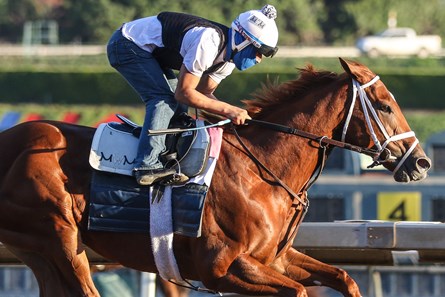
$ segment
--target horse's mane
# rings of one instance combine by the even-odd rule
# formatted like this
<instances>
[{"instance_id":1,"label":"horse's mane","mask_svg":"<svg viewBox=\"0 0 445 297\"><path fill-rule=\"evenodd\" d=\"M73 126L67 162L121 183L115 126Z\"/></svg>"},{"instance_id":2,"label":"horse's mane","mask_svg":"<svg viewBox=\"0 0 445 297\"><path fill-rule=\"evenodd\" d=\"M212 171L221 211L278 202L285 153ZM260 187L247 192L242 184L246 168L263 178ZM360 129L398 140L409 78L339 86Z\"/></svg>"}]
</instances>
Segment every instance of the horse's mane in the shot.
<instances>
[{"instance_id":1,"label":"horse's mane","mask_svg":"<svg viewBox=\"0 0 445 297\"><path fill-rule=\"evenodd\" d=\"M327 71L316 71L312 64L308 64L305 68L298 68L299 78L282 83L279 83L276 79L275 81L267 80L260 89L252 93L253 98L248 100L242 100L246 108L251 116L257 115L261 113L274 108L275 106L283 104L292 100L299 100L305 97L305 95L315 88L320 87L320 85L325 84L338 79L339 75L333 72Z\"/></svg>"},{"instance_id":2,"label":"horse's mane","mask_svg":"<svg viewBox=\"0 0 445 297\"><path fill-rule=\"evenodd\" d=\"M339 75L330 71L317 71L312 64L308 64L305 68L297 68L299 75L297 79L281 83L277 80L273 81L269 79L264 83L262 83L261 88L252 93L253 98L246 100L240 100L244 104L246 109L252 117L257 117L262 113L266 113L277 106L295 100L301 100L310 92L321 85L337 80ZM221 116L202 111L199 112L201 117L211 122L216 122L223 119Z\"/></svg>"}]
</instances>

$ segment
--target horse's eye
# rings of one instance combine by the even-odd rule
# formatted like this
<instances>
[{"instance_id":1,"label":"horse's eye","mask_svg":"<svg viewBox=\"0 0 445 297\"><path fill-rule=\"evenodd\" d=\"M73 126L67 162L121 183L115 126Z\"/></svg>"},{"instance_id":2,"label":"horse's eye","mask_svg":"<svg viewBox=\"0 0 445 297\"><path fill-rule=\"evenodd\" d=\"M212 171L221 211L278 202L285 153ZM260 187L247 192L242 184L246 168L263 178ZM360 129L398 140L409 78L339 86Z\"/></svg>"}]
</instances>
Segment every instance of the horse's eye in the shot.
<instances>
[{"instance_id":1,"label":"horse's eye","mask_svg":"<svg viewBox=\"0 0 445 297\"><path fill-rule=\"evenodd\" d=\"M386 113L391 113L391 111L392 111L390 106L389 105L381 104L379 108L380 110Z\"/></svg>"}]
</instances>

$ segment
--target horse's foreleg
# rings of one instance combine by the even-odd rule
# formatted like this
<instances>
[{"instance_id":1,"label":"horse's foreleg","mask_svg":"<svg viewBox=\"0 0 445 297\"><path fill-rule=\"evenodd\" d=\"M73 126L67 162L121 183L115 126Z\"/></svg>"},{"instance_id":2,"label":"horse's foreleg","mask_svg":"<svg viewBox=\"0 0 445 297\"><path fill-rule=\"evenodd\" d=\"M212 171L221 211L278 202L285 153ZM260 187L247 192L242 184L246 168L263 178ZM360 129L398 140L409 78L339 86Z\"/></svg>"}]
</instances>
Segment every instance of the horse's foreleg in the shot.
<instances>
[{"instance_id":1,"label":"horse's foreleg","mask_svg":"<svg viewBox=\"0 0 445 297\"><path fill-rule=\"evenodd\" d=\"M78 250L76 254L72 255L60 255L54 260L60 273L62 273L65 281L70 286L70 290L77 292L74 296L84 296L93 297L100 296L94 285L89 267L89 262L86 255L86 251L82 249L83 250Z\"/></svg>"},{"instance_id":2,"label":"horse's foreleg","mask_svg":"<svg viewBox=\"0 0 445 297\"><path fill-rule=\"evenodd\" d=\"M358 286L354 280L349 275L346 271L337 267L323 263L300 252L292 248L290 248L285 254L274 263L273 267L280 271L292 279L301 283L305 286L326 286L341 292L344 296L351 297L358 297L362 296Z\"/></svg>"},{"instance_id":3,"label":"horse's foreleg","mask_svg":"<svg viewBox=\"0 0 445 297\"><path fill-rule=\"evenodd\" d=\"M284 297L308 297L307 292L303 285L279 273L275 270L262 264L248 255L239 255L231 265L225 275L221 277L214 276L214 279L203 279L204 285L210 289L223 292L231 292L246 295L272 295Z\"/></svg>"}]
</instances>

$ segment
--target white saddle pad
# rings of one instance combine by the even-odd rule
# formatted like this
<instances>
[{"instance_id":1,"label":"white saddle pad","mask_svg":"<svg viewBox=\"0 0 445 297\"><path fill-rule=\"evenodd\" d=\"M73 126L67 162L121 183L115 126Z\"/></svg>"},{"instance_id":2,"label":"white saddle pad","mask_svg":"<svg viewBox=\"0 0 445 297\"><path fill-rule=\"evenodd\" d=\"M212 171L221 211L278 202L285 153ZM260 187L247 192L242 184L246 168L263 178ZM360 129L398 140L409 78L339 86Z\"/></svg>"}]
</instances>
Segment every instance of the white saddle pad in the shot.
<instances>
[{"instance_id":1,"label":"white saddle pad","mask_svg":"<svg viewBox=\"0 0 445 297\"><path fill-rule=\"evenodd\" d=\"M111 123L103 123L97 129L93 138L89 159L90 165L96 170L132 176L132 172L136 158L139 139L131 133L131 128L125 130L121 124L113 122ZM184 158L181 162L181 170L189 176L194 176L199 172L205 168L205 164L204 159L208 157L208 150L210 139L207 129L200 129L190 149L190 152L199 152L198 159L191 157L196 155L190 154L191 158ZM205 122L197 120L197 127L203 127Z\"/></svg>"},{"instance_id":2,"label":"white saddle pad","mask_svg":"<svg viewBox=\"0 0 445 297\"><path fill-rule=\"evenodd\" d=\"M117 123L101 123L95 133L92 143L89 159L90 164L94 169L131 176L137 152L137 148L139 139L130 132L123 131L112 127L113 124L117 125Z\"/></svg>"}]
</instances>

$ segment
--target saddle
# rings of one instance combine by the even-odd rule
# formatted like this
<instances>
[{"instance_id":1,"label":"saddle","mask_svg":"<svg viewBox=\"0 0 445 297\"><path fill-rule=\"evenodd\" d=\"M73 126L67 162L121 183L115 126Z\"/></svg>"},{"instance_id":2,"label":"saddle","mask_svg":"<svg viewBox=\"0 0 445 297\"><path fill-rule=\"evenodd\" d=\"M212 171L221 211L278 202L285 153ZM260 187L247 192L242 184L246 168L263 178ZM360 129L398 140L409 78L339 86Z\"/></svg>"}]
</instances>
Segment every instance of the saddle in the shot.
<instances>
[{"instance_id":1,"label":"saddle","mask_svg":"<svg viewBox=\"0 0 445 297\"><path fill-rule=\"evenodd\" d=\"M152 210L154 201L149 199L151 190L160 186L150 187L138 185L132 174L136 156L139 139L142 128L125 117L118 115L123 123L114 122L101 124L97 129L93 139L89 160L93 170L91 185L88 225L88 230L120 232L137 232L146 233L154 227L150 227L150 221L146 218L164 215L156 210ZM208 188L213 170L215 161L215 156L209 159L211 152L210 137L207 128L166 135L166 142L167 150L162 156L166 166L172 167L192 178L188 183L182 186L171 187L169 198L171 202L171 214L173 222L173 232L186 236L199 237L201 233L202 212ZM204 126L204 122L182 114L171 121L170 127L183 129Z\"/></svg>"},{"instance_id":2,"label":"saddle","mask_svg":"<svg viewBox=\"0 0 445 297\"><path fill-rule=\"evenodd\" d=\"M113 122L100 124L94 136L89 158L90 165L96 170L132 176L133 169L136 157L139 136L143 128L121 115L117 115L122 123ZM173 168L189 177L193 177L201 174L206 167L207 163L210 146L210 137L206 128L196 130L180 132L166 135L166 152L161 155L161 160L167 168ZM177 130L192 128L202 127L206 124L201 120L195 120L185 113L181 113L172 119L169 128L180 128Z\"/></svg>"}]
</instances>

